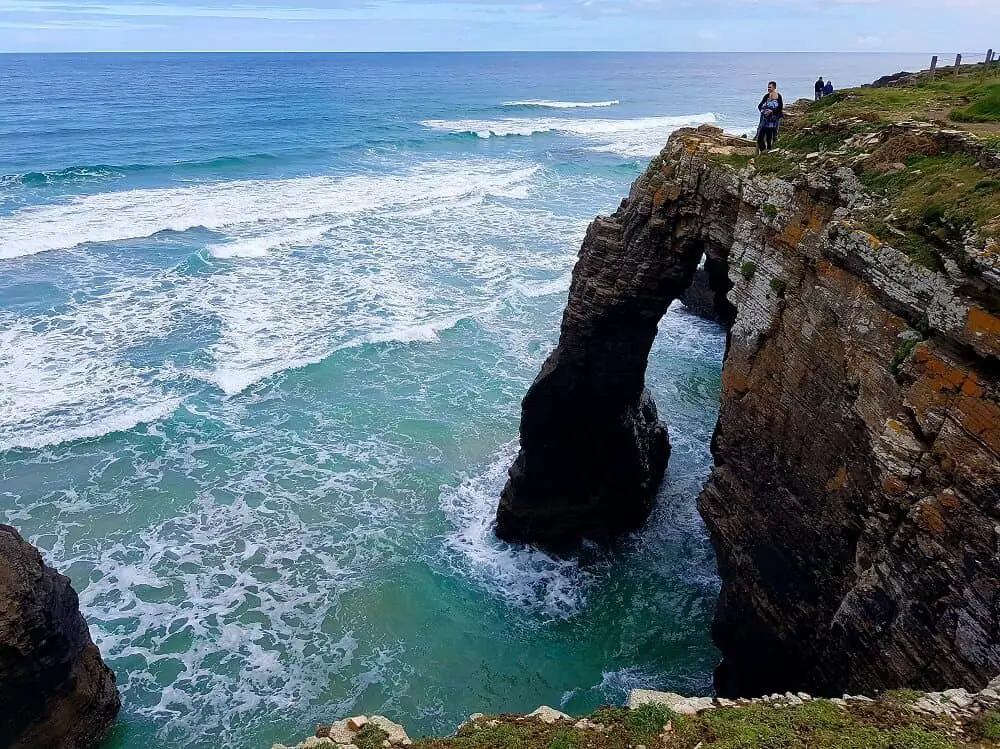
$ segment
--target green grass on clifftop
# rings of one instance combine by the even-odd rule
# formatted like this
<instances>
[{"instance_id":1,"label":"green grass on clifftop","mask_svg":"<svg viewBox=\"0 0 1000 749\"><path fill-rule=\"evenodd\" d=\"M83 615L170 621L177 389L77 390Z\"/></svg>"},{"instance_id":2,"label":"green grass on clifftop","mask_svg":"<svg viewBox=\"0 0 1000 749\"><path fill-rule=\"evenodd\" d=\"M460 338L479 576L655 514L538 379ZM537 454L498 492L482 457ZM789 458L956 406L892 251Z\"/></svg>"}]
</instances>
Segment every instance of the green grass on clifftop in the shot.
<instances>
[{"instance_id":1,"label":"green grass on clifftop","mask_svg":"<svg viewBox=\"0 0 1000 749\"><path fill-rule=\"evenodd\" d=\"M801 124L807 126L855 117L878 123L888 123L911 119L946 121L950 118L958 122L1000 122L1000 66L978 68L964 68L959 76L948 70L941 72L933 79L926 78L905 86L880 88L866 87L846 89L809 105Z\"/></svg>"},{"instance_id":2,"label":"green grass on clifftop","mask_svg":"<svg viewBox=\"0 0 1000 749\"><path fill-rule=\"evenodd\" d=\"M786 749L980 749L1000 747L1000 717L990 712L961 725L949 720L916 714L907 707L908 694L890 693L872 702L850 702L845 708L826 700L814 700L795 707L757 703L709 710L693 716L679 716L660 705L646 705L634 711L608 707L597 710L588 719L604 729L577 728L562 720L550 726L536 719L513 715L489 716L464 724L454 737L422 739L414 743L414 749L637 749Z\"/></svg>"},{"instance_id":3,"label":"green grass on clifftop","mask_svg":"<svg viewBox=\"0 0 1000 749\"><path fill-rule=\"evenodd\" d=\"M968 242L981 247L990 240L1000 241L1000 170L984 166L983 154L1000 154L1000 67L968 66L957 76L951 68L940 72L935 79L925 78L905 86L886 88L864 87L844 90L816 102L801 103L789 108L789 117L778 140L778 150L756 156L752 161L758 175L786 178L801 176L816 168L851 167L865 187L883 200L865 215L858 215L869 234L907 254L914 263L939 272L950 258L969 271ZM927 135L937 127L969 130L980 145L972 154L955 152ZM739 169L751 162L748 157L721 156L722 162ZM890 129L903 121L920 121L928 125Z\"/></svg>"},{"instance_id":4,"label":"green grass on clifftop","mask_svg":"<svg viewBox=\"0 0 1000 749\"><path fill-rule=\"evenodd\" d=\"M954 109L949 113L952 119L962 122L1000 122L1000 83L976 88L969 105L964 107Z\"/></svg>"}]
</instances>

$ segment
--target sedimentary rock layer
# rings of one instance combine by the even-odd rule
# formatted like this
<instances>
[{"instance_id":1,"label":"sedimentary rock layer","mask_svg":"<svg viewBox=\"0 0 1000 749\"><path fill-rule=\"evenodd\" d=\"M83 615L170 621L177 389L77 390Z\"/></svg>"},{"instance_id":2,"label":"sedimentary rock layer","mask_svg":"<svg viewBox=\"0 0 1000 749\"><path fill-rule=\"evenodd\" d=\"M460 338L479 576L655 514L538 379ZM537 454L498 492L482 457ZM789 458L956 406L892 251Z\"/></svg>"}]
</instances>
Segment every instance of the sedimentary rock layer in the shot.
<instances>
[{"instance_id":1,"label":"sedimentary rock layer","mask_svg":"<svg viewBox=\"0 0 1000 749\"><path fill-rule=\"evenodd\" d=\"M44 564L40 554L10 526L0 525L0 707L0 746L15 749L81 749L94 745L113 722L120 706L114 675L103 662L79 610L78 597L67 578Z\"/></svg>"},{"instance_id":2,"label":"sedimentary rock layer","mask_svg":"<svg viewBox=\"0 0 1000 749\"><path fill-rule=\"evenodd\" d=\"M662 462L646 459L662 441L649 439L655 413L641 384L658 317L687 284L702 253L728 276L728 300L736 309L723 370L721 412L713 443L716 466L698 502L717 553L722 588L712 635L725 656L715 683L723 696L795 691L840 695L897 686L981 688L1000 671L1000 287L1000 255L994 239L983 243L967 230L966 243L932 269L863 230L859 219L879 208L852 168L919 145L922 153L975 153L975 145L959 132L906 124L855 136L836 152L802 155L803 169L782 162L768 175L746 163L747 143L709 127L679 131L636 184L618 212L591 225L574 276L559 343L523 403L522 447L497 514L501 536L544 541L636 526L646 513ZM995 168L992 154L961 157L985 170Z\"/></svg>"}]
</instances>

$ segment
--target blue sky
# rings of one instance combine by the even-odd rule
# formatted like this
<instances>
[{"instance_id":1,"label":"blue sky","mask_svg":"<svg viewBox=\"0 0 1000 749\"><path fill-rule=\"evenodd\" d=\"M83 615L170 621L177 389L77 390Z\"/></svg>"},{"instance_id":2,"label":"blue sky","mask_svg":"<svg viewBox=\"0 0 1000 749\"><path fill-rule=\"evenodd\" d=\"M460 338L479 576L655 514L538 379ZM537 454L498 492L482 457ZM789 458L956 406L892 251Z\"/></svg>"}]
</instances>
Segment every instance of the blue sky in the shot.
<instances>
[{"instance_id":1,"label":"blue sky","mask_svg":"<svg viewBox=\"0 0 1000 749\"><path fill-rule=\"evenodd\" d=\"M1000 0L242 0L0 0L0 51L302 50L359 51L406 50L695 50L757 51L766 49L967 52L984 52L989 45L1000 49Z\"/></svg>"}]
</instances>

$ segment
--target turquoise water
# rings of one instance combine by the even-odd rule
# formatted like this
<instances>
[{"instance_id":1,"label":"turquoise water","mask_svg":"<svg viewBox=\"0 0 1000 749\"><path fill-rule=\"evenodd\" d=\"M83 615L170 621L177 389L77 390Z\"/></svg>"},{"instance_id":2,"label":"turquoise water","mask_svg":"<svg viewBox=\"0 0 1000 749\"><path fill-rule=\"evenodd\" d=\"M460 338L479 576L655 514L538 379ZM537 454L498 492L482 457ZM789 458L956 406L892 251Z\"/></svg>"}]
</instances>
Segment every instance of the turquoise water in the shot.
<instances>
[{"instance_id":1,"label":"turquoise water","mask_svg":"<svg viewBox=\"0 0 1000 749\"><path fill-rule=\"evenodd\" d=\"M708 444L716 415L724 337L718 328L673 308L664 319L650 361L649 381L675 448L659 507L646 528L611 551L587 547L578 558L560 559L495 541L489 523L515 449L520 399L555 340L575 255L589 219L615 208L631 182L676 126L708 121L739 131L753 127L757 94L766 78L778 77L787 100L809 94L816 74L847 85L922 62L922 56L750 55L472 54L468 55L133 55L0 56L0 82L8 97L0 123L0 516L17 527L73 580L96 642L117 674L125 706L107 747L260 747L305 736L314 723L353 713L385 712L416 734L449 731L470 711L526 711L544 702L576 713L622 699L633 686L708 691L717 654L707 635L717 589L713 556L693 503L711 464Z\"/></svg>"}]
</instances>

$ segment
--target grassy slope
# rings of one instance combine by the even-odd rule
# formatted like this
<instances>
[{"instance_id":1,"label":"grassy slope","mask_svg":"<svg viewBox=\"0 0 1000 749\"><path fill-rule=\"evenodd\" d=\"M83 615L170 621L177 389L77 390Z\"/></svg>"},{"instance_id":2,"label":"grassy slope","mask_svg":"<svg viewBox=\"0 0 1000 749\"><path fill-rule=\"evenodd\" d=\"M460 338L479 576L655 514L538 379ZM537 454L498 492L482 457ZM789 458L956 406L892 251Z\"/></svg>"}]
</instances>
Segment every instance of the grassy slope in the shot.
<instances>
[{"instance_id":1,"label":"grassy slope","mask_svg":"<svg viewBox=\"0 0 1000 749\"><path fill-rule=\"evenodd\" d=\"M1000 66L963 71L959 76L947 71L936 78L901 87L847 89L801 108L788 122L779 139L779 150L753 158L758 172L789 178L809 168L807 155L841 149L845 163L862 158L853 168L864 184L887 201L865 218L865 228L882 240L908 253L915 262L939 271L948 256L963 264L962 245L972 233L982 242L1000 239L1000 171L986 169L974 158L958 154L922 154L899 137L875 150L873 159L864 160L864 148L847 143L852 137L879 132L901 121L918 120L974 131L988 149L1000 154L1000 125L990 125L994 132L963 124L957 120L1000 123ZM742 167L752 161L747 156L722 157L731 166Z\"/></svg>"},{"instance_id":2,"label":"grassy slope","mask_svg":"<svg viewBox=\"0 0 1000 749\"><path fill-rule=\"evenodd\" d=\"M826 700L813 700L796 707L755 704L709 710L694 716L678 716L659 705L646 705L634 711L617 708L601 708L589 720L606 726L606 731L572 727L563 721L549 726L537 720L518 716L488 716L462 726L455 737L422 739L414 743L414 749L630 749L641 746L650 749L920 749L968 749L1000 746L1000 713L990 712L962 725L947 719L923 716L910 711L905 704L911 698L905 693L890 693L871 703L849 703L845 709Z\"/></svg>"}]
</instances>

